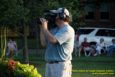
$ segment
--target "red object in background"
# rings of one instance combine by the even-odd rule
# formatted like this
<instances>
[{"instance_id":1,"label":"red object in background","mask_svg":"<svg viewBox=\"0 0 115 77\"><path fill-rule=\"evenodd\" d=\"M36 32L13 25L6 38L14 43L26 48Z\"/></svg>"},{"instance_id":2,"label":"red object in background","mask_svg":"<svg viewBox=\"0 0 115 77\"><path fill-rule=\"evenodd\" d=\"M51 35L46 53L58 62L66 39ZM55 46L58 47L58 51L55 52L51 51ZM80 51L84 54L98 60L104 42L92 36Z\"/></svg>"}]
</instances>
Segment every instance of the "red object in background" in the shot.
<instances>
[{"instance_id":1,"label":"red object in background","mask_svg":"<svg viewBox=\"0 0 115 77\"><path fill-rule=\"evenodd\" d=\"M8 69L10 70L14 70L15 68L16 62L13 60L11 58L8 62Z\"/></svg>"},{"instance_id":2,"label":"red object in background","mask_svg":"<svg viewBox=\"0 0 115 77\"><path fill-rule=\"evenodd\" d=\"M82 44L82 47L90 47L90 43L88 42L82 42L81 46Z\"/></svg>"}]
</instances>

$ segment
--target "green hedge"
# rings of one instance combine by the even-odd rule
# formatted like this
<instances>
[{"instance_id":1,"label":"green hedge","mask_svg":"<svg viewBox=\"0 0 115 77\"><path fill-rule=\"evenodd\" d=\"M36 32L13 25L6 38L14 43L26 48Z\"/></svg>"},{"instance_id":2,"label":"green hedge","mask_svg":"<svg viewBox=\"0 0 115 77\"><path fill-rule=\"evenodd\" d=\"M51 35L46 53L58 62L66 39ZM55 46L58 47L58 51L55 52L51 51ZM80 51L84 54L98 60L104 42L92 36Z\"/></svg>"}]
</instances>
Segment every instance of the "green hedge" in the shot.
<instances>
[{"instance_id":1,"label":"green hedge","mask_svg":"<svg viewBox=\"0 0 115 77\"><path fill-rule=\"evenodd\" d=\"M17 62L13 60L8 60L10 61L0 61L0 77L40 77L42 76L38 73L37 68L36 68L32 65L26 64L22 64L19 62Z\"/></svg>"}]
</instances>

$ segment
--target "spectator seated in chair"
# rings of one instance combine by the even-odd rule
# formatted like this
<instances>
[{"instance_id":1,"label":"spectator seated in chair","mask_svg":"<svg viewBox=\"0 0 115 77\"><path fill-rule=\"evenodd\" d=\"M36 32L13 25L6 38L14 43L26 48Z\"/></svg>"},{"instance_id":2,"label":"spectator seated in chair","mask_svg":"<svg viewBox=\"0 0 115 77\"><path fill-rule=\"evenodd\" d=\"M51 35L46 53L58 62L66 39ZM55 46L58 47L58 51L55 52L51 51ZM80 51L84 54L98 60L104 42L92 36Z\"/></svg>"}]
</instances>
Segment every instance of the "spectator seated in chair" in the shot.
<instances>
[{"instance_id":1,"label":"spectator seated in chair","mask_svg":"<svg viewBox=\"0 0 115 77\"><path fill-rule=\"evenodd\" d=\"M109 47L108 45L107 52L107 56L112 56L112 54L115 50L115 39L112 39L112 43Z\"/></svg>"},{"instance_id":2,"label":"spectator seated in chair","mask_svg":"<svg viewBox=\"0 0 115 77\"><path fill-rule=\"evenodd\" d=\"M85 55L86 56L90 56L92 53L93 52L93 48L89 46L91 45L89 44L91 43L87 42L87 38L84 38L84 40L81 44L80 49L80 51L83 50Z\"/></svg>"},{"instance_id":3,"label":"spectator seated in chair","mask_svg":"<svg viewBox=\"0 0 115 77\"><path fill-rule=\"evenodd\" d=\"M103 54L101 53L106 53L106 50L107 46L103 38L101 38L99 43L96 44L96 51L95 56L98 55Z\"/></svg>"}]
</instances>

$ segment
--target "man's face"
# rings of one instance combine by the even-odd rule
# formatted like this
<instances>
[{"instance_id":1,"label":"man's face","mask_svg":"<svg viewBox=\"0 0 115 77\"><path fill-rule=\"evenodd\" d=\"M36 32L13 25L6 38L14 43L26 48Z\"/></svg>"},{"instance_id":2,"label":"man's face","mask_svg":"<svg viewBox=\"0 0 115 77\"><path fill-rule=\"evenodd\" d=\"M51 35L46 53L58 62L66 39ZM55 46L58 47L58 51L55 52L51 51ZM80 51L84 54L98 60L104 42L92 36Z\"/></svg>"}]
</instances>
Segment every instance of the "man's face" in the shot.
<instances>
[{"instance_id":1,"label":"man's face","mask_svg":"<svg viewBox=\"0 0 115 77\"><path fill-rule=\"evenodd\" d=\"M57 16L55 20L56 25L59 26L62 21L58 16Z\"/></svg>"},{"instance_id":2,"label":"man's face","mask_svg":"<svg viewBox=\"0 0 115 77\"><path fill-rule=\"evenodd\" d=\"M56 17L55 22L56 25L59 25L59 18Z\"/></svg>"}]
</instances>

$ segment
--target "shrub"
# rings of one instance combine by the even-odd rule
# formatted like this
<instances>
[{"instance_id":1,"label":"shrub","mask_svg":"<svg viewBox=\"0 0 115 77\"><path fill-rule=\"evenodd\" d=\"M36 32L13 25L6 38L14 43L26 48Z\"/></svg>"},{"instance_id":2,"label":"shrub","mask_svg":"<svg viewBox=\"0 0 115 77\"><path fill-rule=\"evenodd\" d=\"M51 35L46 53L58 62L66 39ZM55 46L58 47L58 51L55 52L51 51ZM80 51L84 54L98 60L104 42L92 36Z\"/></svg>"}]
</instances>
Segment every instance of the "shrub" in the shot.
<instances>
[{"instance_id":1,"label":"shrub","mask_svg":"<svg viewBox=\"0 0 115 77\"><path fill-rule=\"evenodd\" d=\"M10 61L3 61L5 62L0 61L0 77L41 77L41 76L38 72L36 68L32 65L26 64L22 64L19 62L12 60L8 60Z\"/></svg>"}]
</instances>

